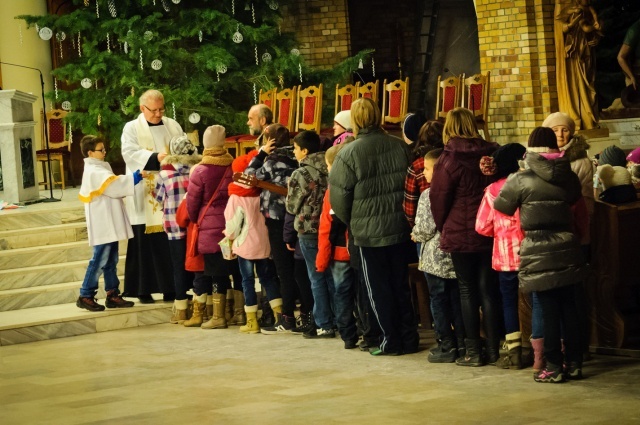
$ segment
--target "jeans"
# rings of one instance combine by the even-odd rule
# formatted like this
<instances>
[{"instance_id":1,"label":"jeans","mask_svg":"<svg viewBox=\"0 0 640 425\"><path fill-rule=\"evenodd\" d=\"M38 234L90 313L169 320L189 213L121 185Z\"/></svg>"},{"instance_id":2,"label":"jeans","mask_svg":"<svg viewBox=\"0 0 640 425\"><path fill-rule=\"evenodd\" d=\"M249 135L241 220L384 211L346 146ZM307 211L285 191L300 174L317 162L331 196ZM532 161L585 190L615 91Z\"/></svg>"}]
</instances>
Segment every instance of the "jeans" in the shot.
<instances>
[{"instance_id":1,"label":"jeans","mask_svg":"<svg viewBox=\"0 0 640 425\"><path fill-rule=\"evenodd\" d=\"M294 276L294 253L288 250L283 239L284 220L277 220L268 218L264 220L267 227L269 240L271 249L271 254L277 273L280 283L280 290L282 297L282 312L287 316L294 317L295 304L298 293L298 289Z\"/></svg>"},{"instance_id":2,"label":"jeans","mask_svg":"<svg viewBox=\"0 0 640 425\"><path fill-rule=\"evenodd\" d=\"M335 323L333 302L335 290L333 279L329 271L321 272L316 271L316 258L318 250L318 242L317 237L309 237L311 238L300 237L299 242L301 250L306 262L308 275L311 282L311 288L314 299L313 315L317 326L323 329L332 329Z\"/></svg>"},{"instance_id":3,"label":"jeans","mask_svg":"<svg viewBox=\"0 0 640 425\"><path fill-rule=\"evenodd\" d=\"M357 341L358 338L354 314L355 288L356 283L354 270L350 267L349 262L341 261L332 261L330 264L330 269L334 286L334 309L337 327L343 341Z\"/></svg>"},{"instance_id":4,"label":"jeans","mask_svg":"<svg viewBox=\"0 0 640 425\"><path fill-rule=\"evenodd\" d=\"M255 289L255 283L254 266L261 285L266 290L268 300L272 300L281 297L276 276L275 268L272 261L268 259L252 260L248 260L238 256L238 261L240 272L242 276L242 288L245 299L245 306L252 306L257 305L257 297Z\"/></svg>"},{"instance_id":5,"label":"jeans","mask_svg":"<svg viewBox=\"0 0 640 425\"><path fill-rule=\"evenodd\" d=\"M498 272L498 277L502 299L503 313L506 335L520 330L518 311L518 291L519 283L517 271L510 271L506 272Z\"/></svg>"},{"instance_id":6,"label":"jeans","mask_svg":"<svg viewBox=\"0 0 640 425\"><path fill-rule=\"evenodd\" d=\"M187 299L187 292L192 286L194 276L193 273L185 270L186 244L186 239L177 239L173 240L168 240L170 254L173 267L173 277L175 289L175 300L183 300Z\"/></svg>"},{"instance_id":7,"label":"jeans","mask_svg":"<svg viewBox=\"0 0 640 425\"><path fill-rule=\"evenodd\" d=\"M537 292L531 292L532 318L532 327L531 338L535 339L544 338L544 326L542 314L542 309L541 309Z\"/></svg>"},{"instance_id":8,"label":"jeans","mask_svg":"<svg viewBox=\"0 0 640 425\"><path fill-rule=\"evenodd\" d=\"M104 273L105 291L108 292L113 291L119 295L119 280L117 276L117 266L119 258L119 246L117 241L109 243L93 246L93 256L89 262L85 276L80 291L80 297L94 297L97 290L99 277Z\"/></svg>"},{"instance_id":9,"label":"jeans","mask_svg":"<svg viewBox=\"0 0 640 425\"><path fill-rule=\"evenodd\" d=\"M480 319L479 308L482 307L486 335L488 340L494 342L499 341L502 328L501 321L500 290L499 291L496 273L491 267L492 256L491 251L468 253L452 252L451 256L459 285L462 311L466 334L469 339L479 341L480 337Z\"/></svg>"},{"instance_id":10,"label":"jeans","mask_svg":"<svg viewBox=\"0 0 640 425\"><path fill-rule=\"evenodd\" d=\"M544 354L548 362L555 368L561 368L564 362L575 362L582 365L581 332L576 302L574 285L569 285L537 293L542 311L544 323ZM564 341L565 351L564 358L561 349L561 337Z\"/></svg>"},{"instance_id":11,"label":"jeans","mask_svg":"<svg viewBox=\"0 0 640 425\"><path fill-rule=\"evenodd\" d=\"M459 289L458 283L456 279L445 279L425 272L429 293L431 310L434 320L436 337L440 339L448 339L452 341L464 339L465 335L461 309Z\"/></svg>"}]
</instances>

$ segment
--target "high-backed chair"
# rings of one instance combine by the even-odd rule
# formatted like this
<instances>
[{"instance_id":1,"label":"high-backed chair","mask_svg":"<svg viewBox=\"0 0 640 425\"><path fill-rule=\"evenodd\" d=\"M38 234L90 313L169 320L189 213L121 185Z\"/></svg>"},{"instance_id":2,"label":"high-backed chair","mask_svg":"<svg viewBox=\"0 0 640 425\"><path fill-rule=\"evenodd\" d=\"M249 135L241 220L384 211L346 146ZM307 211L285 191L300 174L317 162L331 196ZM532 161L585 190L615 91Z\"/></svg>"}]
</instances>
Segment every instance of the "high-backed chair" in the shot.
<instances>
[{"instance_id":1,"label":"high-backed chair","mask_svg":"<svg viewBox=\"0 0 640 425\"><path fill-rule=\"evenodd\" d=\"M464 80L463 102L462 105L472 111L476 119L476 123L483 131L483 135L486 140L490 142L490 135L488 129L488 113L490 86L490 71L485 74L476 74Z\"/></svg>"},{"instance_id":2,"label":"high-backed chair","mask_svg":"<svg viewBox=\"0 0 640 425\"><path fill-rule=\"evenodd\" d=\"M357 94L358 92L358 98L362 97L371 99L378 104L378 93L379 79L373 82L366 83L358 87Z\"/></svg>"},{"instance_id":3,"label":"high-backed chair","mask_svg":"<svg viewBox=\"0 0 640 425\"><path fill-rule=\"evenodd\" d=\"M408 77L404 80L396 80L389 83L385 79L383 83L383 102L381 112L382 110L382 126L390 124L399 126L407 113L408 105L408 99L409 79Z\"/></svg>"},{"instance_id":4,"label":"high-backed chair","mask_svg":"<svg viewBox=\"0 0 640 425\"><path fill-rule=\"evenodd\" d=\"M48 189L49 185L47 167L49 156L52 163L56 160L59 164L60 172L60 180L56 181L52 173L53 184L60 184L63 190L66 188L65 173L65 168L69 173L69 177L74 188L75 184L73 173L73 164L71 160L71 145L64 120L67 114L65 110L51 110L46 113L46 122L49 140L48 145L48 150L43 130L43 149L37 150L36 153L37 161L42 163L43 169L44 186Z\"/></svg>"},{"instance_id":5,"label":"high-backed chair","mask_svg":"<svg viewBox=\"0 0 640 425\"><path fill-rule=\"evenodd\" d=\"M336 83L335 108L335 114L341 111L346 110L350 110L352 102L358 97L359 82L354 85L350 84L347 84L341 87Z\"/></svg>"},{"instance_id":6,"label":"high-backed chair","mask_svg":"<svg viewBox=\"0 0 640 425\"><path fill-rule=\"evenodd\" d=\"M274 116L276 116L276 98L277 88L272 89L267 91L260 90L259 95L259 103L264 104L269 107L272 111Z\"/></svg>"},{"instance_id":7,"label":"high-backed chair","mask_svg":"<svg viewBox=\"0 0 640 425\"><path fill-rule=\"evenodd\" d=\"M294 122L294 113L296 110L296 97L297 89L294 85L294 87L281 90L276 94L276 105L277 115L274 121L286 127L291 131L293 131L295 127Z\"/></svg>"},{"instance_id":8,"label":"high-backed chair","mask_svg":"<svg viewBox=\"0 0 640 425\"><path fill-rule=\"evenodd\" d=\"M444 121L448 112L454 108L462 105L462 81L464 77L464 73L462 76L450 76L443 80L440 75L438 76L437 85L436 111L435 118L441 121Z\"/></svg>"},{"instance_id":9,"label":"high-backed chair","mask_svg":"<svg viewBox=\"0 0 640 425\"><path fill-rule=\"evenodd\" d=\"M296 124L295 131L297 132L303 130L312 130L319 134L320 132L322 109L322 103L323 85L319 84L318 86L310 86L302 90L298 85L297 105L296 110Z\"/></svg>"}]
</instances>

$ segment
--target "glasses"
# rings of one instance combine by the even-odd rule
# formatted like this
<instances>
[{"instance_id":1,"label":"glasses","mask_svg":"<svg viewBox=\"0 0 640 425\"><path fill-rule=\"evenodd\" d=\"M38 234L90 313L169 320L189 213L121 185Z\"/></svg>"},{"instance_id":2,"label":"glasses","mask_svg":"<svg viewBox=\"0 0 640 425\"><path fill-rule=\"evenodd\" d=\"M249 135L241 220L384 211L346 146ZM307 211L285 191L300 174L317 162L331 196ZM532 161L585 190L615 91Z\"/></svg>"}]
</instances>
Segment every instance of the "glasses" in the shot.
<instances>
[{"instance_id":1,"label":"glasses","mask_svg":"<svg viewBox=\"0 0 640 425\"><path fill-rule=\"evenodd\" d=\"M106 148L104 148L100 150L92 150L95 152L100 152L104 154L106 154L107 150L106 152Z\"/></svg>"},{"instance_id":2,"label":"glasses","mask_svg":"<svg viewBox=\"0 0 640 425\"><path fill-rule=\"evenodd\" d=\"M151 109L146 106L147 105L141 105L145 108L151 113L155 115L157 113L164 114L165 110L164 108L155 109Z\"/></svg>"}]
</instances>

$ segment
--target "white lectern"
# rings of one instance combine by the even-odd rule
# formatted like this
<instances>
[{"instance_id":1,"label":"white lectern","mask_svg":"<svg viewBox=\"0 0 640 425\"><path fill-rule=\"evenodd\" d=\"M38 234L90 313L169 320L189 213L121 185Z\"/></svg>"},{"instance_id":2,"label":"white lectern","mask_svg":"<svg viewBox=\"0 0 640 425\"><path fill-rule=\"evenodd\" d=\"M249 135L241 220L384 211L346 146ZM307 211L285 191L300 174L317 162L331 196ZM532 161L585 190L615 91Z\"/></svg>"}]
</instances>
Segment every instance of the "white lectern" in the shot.
<instances>
[{"instance_id":1,"label":"white lectern","mask_svg":"<svg viewBox=\"0 0 640 425\"><path fill-rule=\"evenodd\" d=\"M39 196L39 188L36 175L35 130L36 123L33 116L33 103L37 100L36 96L16 90L0 90L0 153L1 183L3 194L1 198L5 201L13 203L37 200Z\"/></svg>"}]
</instances>

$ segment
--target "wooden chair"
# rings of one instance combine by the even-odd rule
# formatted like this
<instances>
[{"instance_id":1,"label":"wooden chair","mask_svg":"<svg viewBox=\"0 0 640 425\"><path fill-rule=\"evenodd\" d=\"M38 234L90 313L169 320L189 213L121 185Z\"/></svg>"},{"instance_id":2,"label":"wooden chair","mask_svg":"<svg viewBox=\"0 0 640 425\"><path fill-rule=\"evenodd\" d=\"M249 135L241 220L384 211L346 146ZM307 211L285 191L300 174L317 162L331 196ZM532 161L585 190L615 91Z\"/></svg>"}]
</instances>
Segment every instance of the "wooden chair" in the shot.
<instances>
[{"instance_id":1,"label":"wooden chair","mask_svg":"<svg viewBox=\"0 0 640 425\"><path fill-rule=\"evenodd\" d=\"M374 81L376 82L371 82L363 84L363 85L358 87L357 94L359 98L363 97L372 99L374 102L378 103L378 92L379 80Z\"/></svg>"},{"instance_id":2,"label":"wooden chair","mask_svg":"<svg viewBox=\"0 0 640 425\"><path fill-rule=\"evenodd\" d=\"M66 167L73 187L75 187L73 164L71 160L71 145L64 120L67 114L65 110L51 110L46 113L46 123L49 137L48 150L43 131L43 149L37 150L36 153L37 161L42 163L43 169L43 176L44 182L39 184L44 184L46 190L49 186L47 166L49 156L52 162L58 161L60 170L60 180L56 181L52 174L53 184L60 184L63 190L66 188L65 173Z\"/></svg>"},{"instance_id":3,"label":"wooden chair","mask_svg":"<svg viewBox=\"0 0 640 425\"><path fill-rule=\"evenodd\" d=\"M464 80L463 100L461 104L468 109L472 111L475 117L478 127L482 129L484 138L488 141L491 140L488 128L488 113L490 86L490 71L485 74L476 74Z\"/></svg>"},{"instance_id":4,"label":"wooden chair","mask_svg":"<svg viewBox=\"0 0 640 425\"><path fill-rule=\"evenodd\" d=\"M267 91L260 90L259 95L259 103L264 104L272 110L274 118L276 115L276 98L277 88L272 89Z\"/></svg>"},{"instance_id":5,"label":"wooden chair","mask_svg":"<svg viewBox=\"0 0 640 425\"><path fill-rule=\"evenodd\" d=\"M462 105L462 81L464 77L464 73L462 76L451 76L443 80L438 75L437 86L436 112L435 115L436 119L441 121L445 120L448 112L454 108Z\"/></svg>"},{"instance_id":6,"label":"wooden chair","mask_svg":"<svg viewBox=\"0 0 640 425\"><path fill-rule=\"evenodd\" d=\"M323 85L319 84L318 86L310 86L302 90L298 85L298 91L296 113L296 124L295 131L297 132L303 130L312 130L319 134L320 132L322 109L322 103Z\"/></svg>"},{"instance_id":7,"label":"wooden chair","mask_svg":"<svg viewBox=\"0 0 640 425\"><path fill-rule=\"evenodd\" d=\"M358 94L359 86L359 82L354 85L350 84L347 84L341 87L336 83L335 108L335 114L341 111L346 110L350 110L352 102L357 98Z\"/></svg>"},{"instance_id":8,"label":"wooden chair","mask_svg":"<svg viewBox=\"0 0 640 425\"><path fill-rule=\"evenodd\" d=\"M276 94L276 107L277 113L275 122L287 127L291 132L294 128L294 113L296 110L296 97L297 89L295 86L292 88L287 88L280 91Z\"/></svg>"},{"instance_id":9,"label":"wooden chair","mask_svg":"<svg viewBox=\"0 0 640 425\"><path fill-rule=\"evenodd\" d=\"M383 93L382 120L381 125L393 124L395 126L399 126L407 113L408 105L408 99L409 79L408 77L404 80L396 80L387 84L386 78L383 83Z\"/></svg>"}]
</instances>

